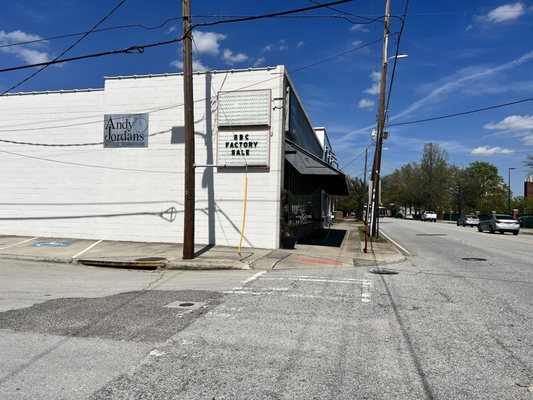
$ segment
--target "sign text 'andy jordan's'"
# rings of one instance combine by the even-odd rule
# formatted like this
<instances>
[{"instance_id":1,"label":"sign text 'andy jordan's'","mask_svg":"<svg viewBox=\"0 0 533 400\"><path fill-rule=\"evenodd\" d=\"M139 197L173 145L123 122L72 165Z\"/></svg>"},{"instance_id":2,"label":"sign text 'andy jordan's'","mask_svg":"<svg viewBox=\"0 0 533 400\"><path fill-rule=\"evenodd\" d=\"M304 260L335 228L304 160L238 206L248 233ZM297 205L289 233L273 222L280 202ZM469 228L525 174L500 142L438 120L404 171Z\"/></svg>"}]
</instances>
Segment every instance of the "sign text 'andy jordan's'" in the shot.
<instances>
[{"instance_id":1,"label":"sign text 'andy jordan's'","mask_svg":"<svg viewBox=\"0 0 533 400\"><path fill-rule=\"evenodd\" d=\"M113 114L104 116L104 147L109 147L113 148L120 147L148 147L148 114Z\"/></svg>"}]
</instances>

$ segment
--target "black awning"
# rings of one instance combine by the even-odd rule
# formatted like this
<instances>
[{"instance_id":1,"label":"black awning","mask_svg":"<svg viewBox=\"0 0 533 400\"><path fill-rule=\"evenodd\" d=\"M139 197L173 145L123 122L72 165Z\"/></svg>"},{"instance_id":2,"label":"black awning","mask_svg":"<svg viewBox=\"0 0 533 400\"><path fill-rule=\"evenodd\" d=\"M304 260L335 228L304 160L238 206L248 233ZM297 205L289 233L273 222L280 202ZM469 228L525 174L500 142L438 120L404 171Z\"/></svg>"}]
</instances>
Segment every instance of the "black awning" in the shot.
<instances>
[{"instance_id":1,"label":"black awning","mask_svg":"<svg viewBox=\"0 0 533 400\"><path fill-rule=\"evenodd\" d=\"M294 143L286 139L285 142L285 159L301 174L313 179L317 186L329 194L346 196L349 194L348 187L345 176L342 172Z\"/></svg>"}]
</instances>

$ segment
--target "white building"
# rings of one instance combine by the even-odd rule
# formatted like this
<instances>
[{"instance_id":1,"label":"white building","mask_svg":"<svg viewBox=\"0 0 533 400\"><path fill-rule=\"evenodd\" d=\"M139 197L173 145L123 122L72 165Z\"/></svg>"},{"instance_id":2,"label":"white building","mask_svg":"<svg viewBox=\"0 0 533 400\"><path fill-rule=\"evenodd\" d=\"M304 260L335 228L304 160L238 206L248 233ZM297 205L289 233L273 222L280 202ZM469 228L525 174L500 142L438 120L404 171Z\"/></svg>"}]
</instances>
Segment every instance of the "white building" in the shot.
<instances>
[{"instance_id":1,"label":"white building","mask_svg":"<svg viewBox=\"0 0 533 400\"><path fill-rule=\"evenodd\" d=\"M184 168L183 117L183 74L165 74L106 78L103 89L72 90L11 94L0 97L0 201L0 234L7 235L182 243L183 229ZM239 243L244 214L245 178L248 178L246 221L243 236L243 247L278 248L281 234L298 235L321 224L329 194L348 194L345 178L338 168L324 129L317 136L283 66L271 68L194 73L194 84L196 209L195 243L235 246Z\"/></svg>"}]
</instances>

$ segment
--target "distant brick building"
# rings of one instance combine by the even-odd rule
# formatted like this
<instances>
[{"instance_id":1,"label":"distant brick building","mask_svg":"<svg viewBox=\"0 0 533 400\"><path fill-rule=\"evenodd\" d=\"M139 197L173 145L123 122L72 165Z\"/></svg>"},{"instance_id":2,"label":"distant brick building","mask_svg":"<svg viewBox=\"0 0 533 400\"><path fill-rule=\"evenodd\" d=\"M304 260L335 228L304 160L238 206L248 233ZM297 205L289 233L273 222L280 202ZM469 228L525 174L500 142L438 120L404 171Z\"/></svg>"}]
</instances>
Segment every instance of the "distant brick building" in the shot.
<instances>
[{"instance_id":1,"label":"distant brick building","mask_svg":"<svg viewBox=\"0 0 533 400\"><path fill-rule=\"evenodd\" d=\"M526 179L524 185L524 198L533 198L533 175L531 172Z\"/></svg>"}]
</instances>

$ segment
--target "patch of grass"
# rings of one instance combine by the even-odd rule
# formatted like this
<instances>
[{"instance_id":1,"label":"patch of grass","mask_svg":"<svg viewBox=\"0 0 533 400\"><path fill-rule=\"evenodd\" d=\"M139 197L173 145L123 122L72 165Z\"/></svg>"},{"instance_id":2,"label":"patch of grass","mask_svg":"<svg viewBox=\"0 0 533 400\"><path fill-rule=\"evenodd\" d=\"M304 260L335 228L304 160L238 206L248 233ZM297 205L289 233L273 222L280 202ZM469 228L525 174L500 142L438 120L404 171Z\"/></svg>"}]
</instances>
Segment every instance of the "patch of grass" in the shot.
<instances>
[{"instance_id":1,"label":"patch of grass","mask_svg":"<svg viewBox=\"0 0 533 400\"><path fill-rule=\"evenodd\" d=\"M363 224L362 226L358 226L359 238L361 242L364 242L365 240L365 227ZM368 239L370 241L371 239L373 243L387 243L387 242L383 236L381 235L377 238L373 237Z\"/></svg>"}]
</instances>

